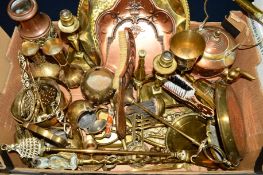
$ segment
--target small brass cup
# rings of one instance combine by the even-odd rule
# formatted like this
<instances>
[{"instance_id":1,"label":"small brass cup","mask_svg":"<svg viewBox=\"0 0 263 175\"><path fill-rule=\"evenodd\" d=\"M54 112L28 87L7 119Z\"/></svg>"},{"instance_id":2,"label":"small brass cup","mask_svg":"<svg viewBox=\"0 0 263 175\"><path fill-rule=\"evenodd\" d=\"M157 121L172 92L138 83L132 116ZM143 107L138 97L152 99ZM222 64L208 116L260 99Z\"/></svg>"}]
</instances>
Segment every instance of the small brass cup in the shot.
<instances>
[{"instance_id":1,"label":"small brass cup","mask_svg":"<svg viewBox=\"0 0 263 175\"><path fill-rule=\"evenodd\" d=\"M63 41L57 38L51 39L47 40L44 44L42 48L44 54L50 56L51 56L58 62L60 66L66 66L68 64L66 58L65 60L65 56L63 52Z\"/></svg>"},{"instance_id":2,"label":"small brass cup","mask_svg":"<svg viewBox=\"0 0 263 175\"><path fill-rule=\"evenodd\" d=\"M203 36L196 32L194 31L188 30L186 31L180 32L176 34L171 38L170 45L170 49L173 53L175 56L176 60L178 64L178 69L182 72L188 71L192 69L192 68L199 58L203 55L206 45L206 43L203 37Z\"/></svg>"}]
</instances>

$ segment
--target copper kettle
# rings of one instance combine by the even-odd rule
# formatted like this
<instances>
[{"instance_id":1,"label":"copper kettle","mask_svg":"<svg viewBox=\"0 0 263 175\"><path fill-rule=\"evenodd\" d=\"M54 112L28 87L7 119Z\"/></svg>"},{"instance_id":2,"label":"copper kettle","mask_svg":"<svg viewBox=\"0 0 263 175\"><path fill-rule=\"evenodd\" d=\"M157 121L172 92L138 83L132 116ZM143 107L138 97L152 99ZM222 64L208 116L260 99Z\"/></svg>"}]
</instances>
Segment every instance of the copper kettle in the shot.
<instances>
[{"instance_id":1,"label":"copper kettle","mask_svg":"<svg viewBox=\"0 0 263 175\"><path fill-rule=\"evenodd\" d=\"M205 27L198 31L204 38L206 43L206 47L204 53L202 57L196 64L194 68L194 72L202 76L207 77L211 77L216 76L220 74L225 70L223 69L230 67L234 63L236 56L236 50L239 45L237 45L233 37L227 32L225 30L218 27Z\"/></svg>"}]
</instances>

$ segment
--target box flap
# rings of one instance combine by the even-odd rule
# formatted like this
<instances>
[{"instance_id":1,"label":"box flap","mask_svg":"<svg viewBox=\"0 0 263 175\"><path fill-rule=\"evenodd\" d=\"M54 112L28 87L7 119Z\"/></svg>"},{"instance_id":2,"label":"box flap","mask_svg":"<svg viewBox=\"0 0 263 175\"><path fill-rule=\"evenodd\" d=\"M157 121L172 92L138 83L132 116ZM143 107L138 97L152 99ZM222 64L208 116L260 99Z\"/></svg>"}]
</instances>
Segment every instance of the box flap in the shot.
<instances>
[{"instance_id":1,"label":"box flap","mask_svg":"<svg viewBox=\"0 0 263 175\"><path fill-rule=\"evenodd\" d=\"M8 80L12 67L12 64L9 59L8 57L7 59L6 53L9 45L10 39L10 38L0 26L0 36L1 40L0 55L0 89L0 94L6 93L5 92L6 82L7 84Z\"/></svg>"}]
</instances>

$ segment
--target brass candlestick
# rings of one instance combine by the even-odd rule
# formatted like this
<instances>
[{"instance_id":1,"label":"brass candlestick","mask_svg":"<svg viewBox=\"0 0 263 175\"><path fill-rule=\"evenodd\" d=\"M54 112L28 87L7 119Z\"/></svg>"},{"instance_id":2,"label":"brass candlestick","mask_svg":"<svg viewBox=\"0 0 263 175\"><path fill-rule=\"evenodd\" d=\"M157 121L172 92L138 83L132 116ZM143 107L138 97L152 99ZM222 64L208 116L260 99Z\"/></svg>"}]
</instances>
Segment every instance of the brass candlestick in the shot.
<instances>
[{"instance_id":1,"label":"brass candlestick","mask_svg":"<svg viewBox=\"0 0 263 175\"><path fill-rule=\"evenodd\" d=\"M83 53L83 49L79 41L79 29L80 25L79 21L69 10L65 9L60 12L60 19L58 22L58 26L61 32L61 37L64 38L65 42L70 43L70 44L74 49L72 56L73 57L71 63L79 66L83 68L82 69L86 71L95 66L96 64L84 51Z\"/></svg>"},{"instance_id":2,"label":"brass candlestick","mask_svg":"<svg viewBox=\"0 0 263 175\"><path fill-rule=\"evenodd\" d=\"M139 50L139 57L138 64L137 68L134 73L134 77L133 81L134 79L135 88L137 91L137 102L140 102L141 101L140 96L142 86L146 76L145 67L145 63L146 51L144 50Z\"/></svg>"}]
</instances>

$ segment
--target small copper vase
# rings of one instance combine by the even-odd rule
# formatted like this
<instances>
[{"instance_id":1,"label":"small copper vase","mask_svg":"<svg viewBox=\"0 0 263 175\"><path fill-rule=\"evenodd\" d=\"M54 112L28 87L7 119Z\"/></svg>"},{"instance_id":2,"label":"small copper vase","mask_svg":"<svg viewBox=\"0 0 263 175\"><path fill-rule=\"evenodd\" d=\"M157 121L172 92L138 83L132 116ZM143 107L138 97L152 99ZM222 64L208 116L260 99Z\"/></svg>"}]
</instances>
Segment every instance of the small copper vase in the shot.
<instances>
[{"instance_id":1,"label":"small copper vase","mask_svg":"<svg viewBox=\"0 0 263 175\"><path fill-rule=\"evenodd\" d=\"M15 21L19 22L19 26L18 28L21 38L28 40L38 40L38 39L47 37L50 33L51 27L51 20L49 16L43 13L39 12L38 11L38 6L35 0L11 0L8 5L7 10L9 17Z\"/></svg>"}]
</instances>

